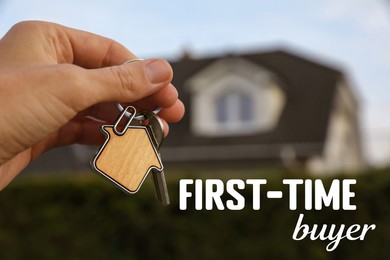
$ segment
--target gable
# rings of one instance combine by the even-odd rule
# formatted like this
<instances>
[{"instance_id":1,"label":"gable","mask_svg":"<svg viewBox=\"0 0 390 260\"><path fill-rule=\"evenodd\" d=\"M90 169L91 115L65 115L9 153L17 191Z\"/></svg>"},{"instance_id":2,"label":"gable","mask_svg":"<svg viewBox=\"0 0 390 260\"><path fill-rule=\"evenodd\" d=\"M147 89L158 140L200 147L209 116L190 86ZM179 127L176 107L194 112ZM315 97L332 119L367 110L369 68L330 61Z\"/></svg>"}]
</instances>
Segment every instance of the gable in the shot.
<instances>
[{"instance_id":1,"label":"gable","mask_svg":"<svg viewBox=\"0 0 390 260\"><path fill-rule=\"evenodd\" d=\"M269 71L259 66L244 59L235 57L237 58L227 58L216 61L199 72L186 81L185 86L186 90L190 93L192 98L191 109L191 130L195 135L212 137L223 136L236 136L263 132L272 130L276 125L280 116L285 100L283 92L278 85L274 75Z\"/></svg>"}]
</instances>

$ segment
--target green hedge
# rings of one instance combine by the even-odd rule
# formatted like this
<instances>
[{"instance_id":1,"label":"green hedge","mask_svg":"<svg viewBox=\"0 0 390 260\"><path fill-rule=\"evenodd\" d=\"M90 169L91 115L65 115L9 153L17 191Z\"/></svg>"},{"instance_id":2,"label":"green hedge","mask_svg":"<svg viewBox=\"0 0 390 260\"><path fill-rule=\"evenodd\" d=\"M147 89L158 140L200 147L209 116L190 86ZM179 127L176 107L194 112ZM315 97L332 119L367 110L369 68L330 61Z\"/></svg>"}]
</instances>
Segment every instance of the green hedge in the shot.
<instances>
[{"instance_id":1,"label":"green hedge","mask_svg":"<svg viewBox=\"0 0 390 260\"><path fill-rule=\"evenodd\" d=\"M260 211L253 211L250 206L241 211L193 210L179 211L178 206L178 180L169 181L172 205L164 208L156 201L151 181L147 181L138 194L129 196L94 175L83 179L57 178L30 178L15 182L0 193L0 259L82 259L86 258L103 259L250 259L258 258L269 259L390 259L390 173L387 169L357 177L358 184L352 190L357 193L353 201L358 206L356 211L336 211L325 209L321 211L288 210L288 199L264 199ZM311 240L307 238L301 241L294 241L291 237L300 212L305 214L304 222L310 224L320 223L337 224L376 224L376 230L368 232L365 240L349 241L344 238L334 252L326 252L325 247L328 242ZM282 183L281 178L268 179L267 190L281 190L287 195L287 189ZM249 206L252 196L252 189L246 189L245 194ZM204 179L211 176L199 175ZM329 183L333 179L325 180Z\"/></svg>"}]
</instances>

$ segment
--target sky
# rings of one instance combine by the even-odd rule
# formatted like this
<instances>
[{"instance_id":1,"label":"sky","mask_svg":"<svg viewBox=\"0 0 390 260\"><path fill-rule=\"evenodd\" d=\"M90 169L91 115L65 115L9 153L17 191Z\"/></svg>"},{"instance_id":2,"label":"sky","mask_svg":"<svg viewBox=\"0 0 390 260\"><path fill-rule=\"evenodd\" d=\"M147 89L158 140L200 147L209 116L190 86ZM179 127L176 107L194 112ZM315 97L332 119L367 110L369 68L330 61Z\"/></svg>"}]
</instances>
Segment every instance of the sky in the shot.
<instances>
[{"instance_id":1,"label":"sky","mask_svg":"<svg viewBox=\"0 0 390 260\"><path fill-rule=\"evenodd\" d=\"M230 53L241 53L280 48L291 50L329 65L342 69L347 75L361 102L361 119L363 131L365 152L370 163L380 165L390 162L390 93L387 89L390 85L390 8L390 0L274 0L209 1L204 0L190 1L173 0L169 1L154 0L146 1L122 0L111 1L93 0L78 1L74 0L60 1L44 0L40 1L16 0L0 0L0 36L4 35L13 24L25 20L45 20L107 36L120 42L141 58L161 57L171 59L179 58L185 49L197 57Z\"/></svg>"}]
</instances>

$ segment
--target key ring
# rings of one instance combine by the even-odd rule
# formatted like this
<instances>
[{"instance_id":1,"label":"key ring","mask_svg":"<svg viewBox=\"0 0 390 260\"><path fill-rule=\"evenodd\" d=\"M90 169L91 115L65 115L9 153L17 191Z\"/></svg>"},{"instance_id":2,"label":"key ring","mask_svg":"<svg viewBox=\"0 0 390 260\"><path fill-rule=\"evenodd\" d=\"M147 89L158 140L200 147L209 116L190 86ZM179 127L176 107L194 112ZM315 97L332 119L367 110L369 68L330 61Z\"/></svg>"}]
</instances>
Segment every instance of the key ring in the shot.
<instances>
[{"instance_id":1,"label":"key ring","mask_svg":"<svg viewBox=\"0 0 390 260\"><path fill-rule=\"evenodd\" d=\"M147 118L143 114L136 116L135 116L131 113L127 111L125 111L124 114L126 117L140 121L146 120ZM143 59L142 59L137 58L126 61L121 65L126 64L138 61L143 61ZM125 110L121 104L119 103L117 103L115 104L117 108L120 112L121 113ZM161 111L161 107L156 107L153 111L153 113L157 114L158 113Z\"/></svg>"},{"instance_id":2,"label":"key ring","mask_svg":"<svg viewBox=\"0 0 390 260\"><path fill-rule=\"evenodd\" d=\"M116 122L113 127L113 130L116 135L120 136L124 134L134 118L134 117L136 113L136 109L132 106L129 106L124 109L124 110L119 116ZM132 114L130 113L132 116L127 122L125 126L123 127L122 131L118 131L117 129L118 125L122 119L124 115L126 112L129 113L127 110L129 110L130 108L133 112Z\"/></svg>"},{"instance_id":3,"label":"key ring","mask_svg":"<svg viewBox=\"0 0 390 260\"><path fill-rule=\"evenodd\" d=\"M136 116L133 116L133 114L127 111L125 111L124 115L129 118L132 118L139 121L142 121L148 119L144 116L146 115L141 114ZM117 103L115 104L117 108L121 113L125 110L121 104L119 103ZM156 114L157 114L161 111L161 107L156 107L152 112Z\"/></svg>"}]
</instances>

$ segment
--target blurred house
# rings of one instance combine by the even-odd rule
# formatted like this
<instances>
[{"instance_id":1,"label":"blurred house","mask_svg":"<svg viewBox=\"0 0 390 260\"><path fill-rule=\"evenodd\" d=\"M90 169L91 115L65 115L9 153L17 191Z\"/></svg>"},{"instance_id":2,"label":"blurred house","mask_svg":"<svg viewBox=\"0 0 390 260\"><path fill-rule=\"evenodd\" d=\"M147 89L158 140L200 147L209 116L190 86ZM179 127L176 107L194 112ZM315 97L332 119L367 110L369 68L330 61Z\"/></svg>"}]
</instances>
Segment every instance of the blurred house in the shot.
<instances>
[{"instance_id":1,"label":"blurred house","mask_svg":"<svg viewBox=\"0 0 390 260\"><path fill-rule=\"evenodd\" d=\"M359 125L359 104L355 94L342 72L336 69L286 51L277 51L212 57L192 60L188 55L171 63L174 71L173 84L179 89L180 97L186 107L186 115L181 122L170 126L170 133L161 150L164 164L187 168L198 167L217 167L227 169L234 166L244 167L265 166L303 167L314 173L330 173L342 171L361 171L364 166ZM54 167L65 169L82 169L88 166L88 162L93 156L92 150L77 145L48 153L32 165L28 170L50 169ZM67 153L66 157L57 156L60 153Z\"/></svg>"},{"instance_id":2,"label":"blurred house","mask_svg":"<svg viewBox=\"0 0 390 260\"><path fill-rule=\"evenodd\" d=\"M216 165L228 167L236 162L240 165L264 165L281 164L287 167L303 166L312 172L321 173L344 171L359 171L364 167L359 126L359 103L344 74L339 70L285 51L268 52L197 59L184 58L175 62L171 63L175 74L173 83L180 89L180 97L186 106L186 116L180 124L170 126L170 135L163 147L162 152L164 161L185 165L196 164Z\"/></svg>"}]
</instances>

